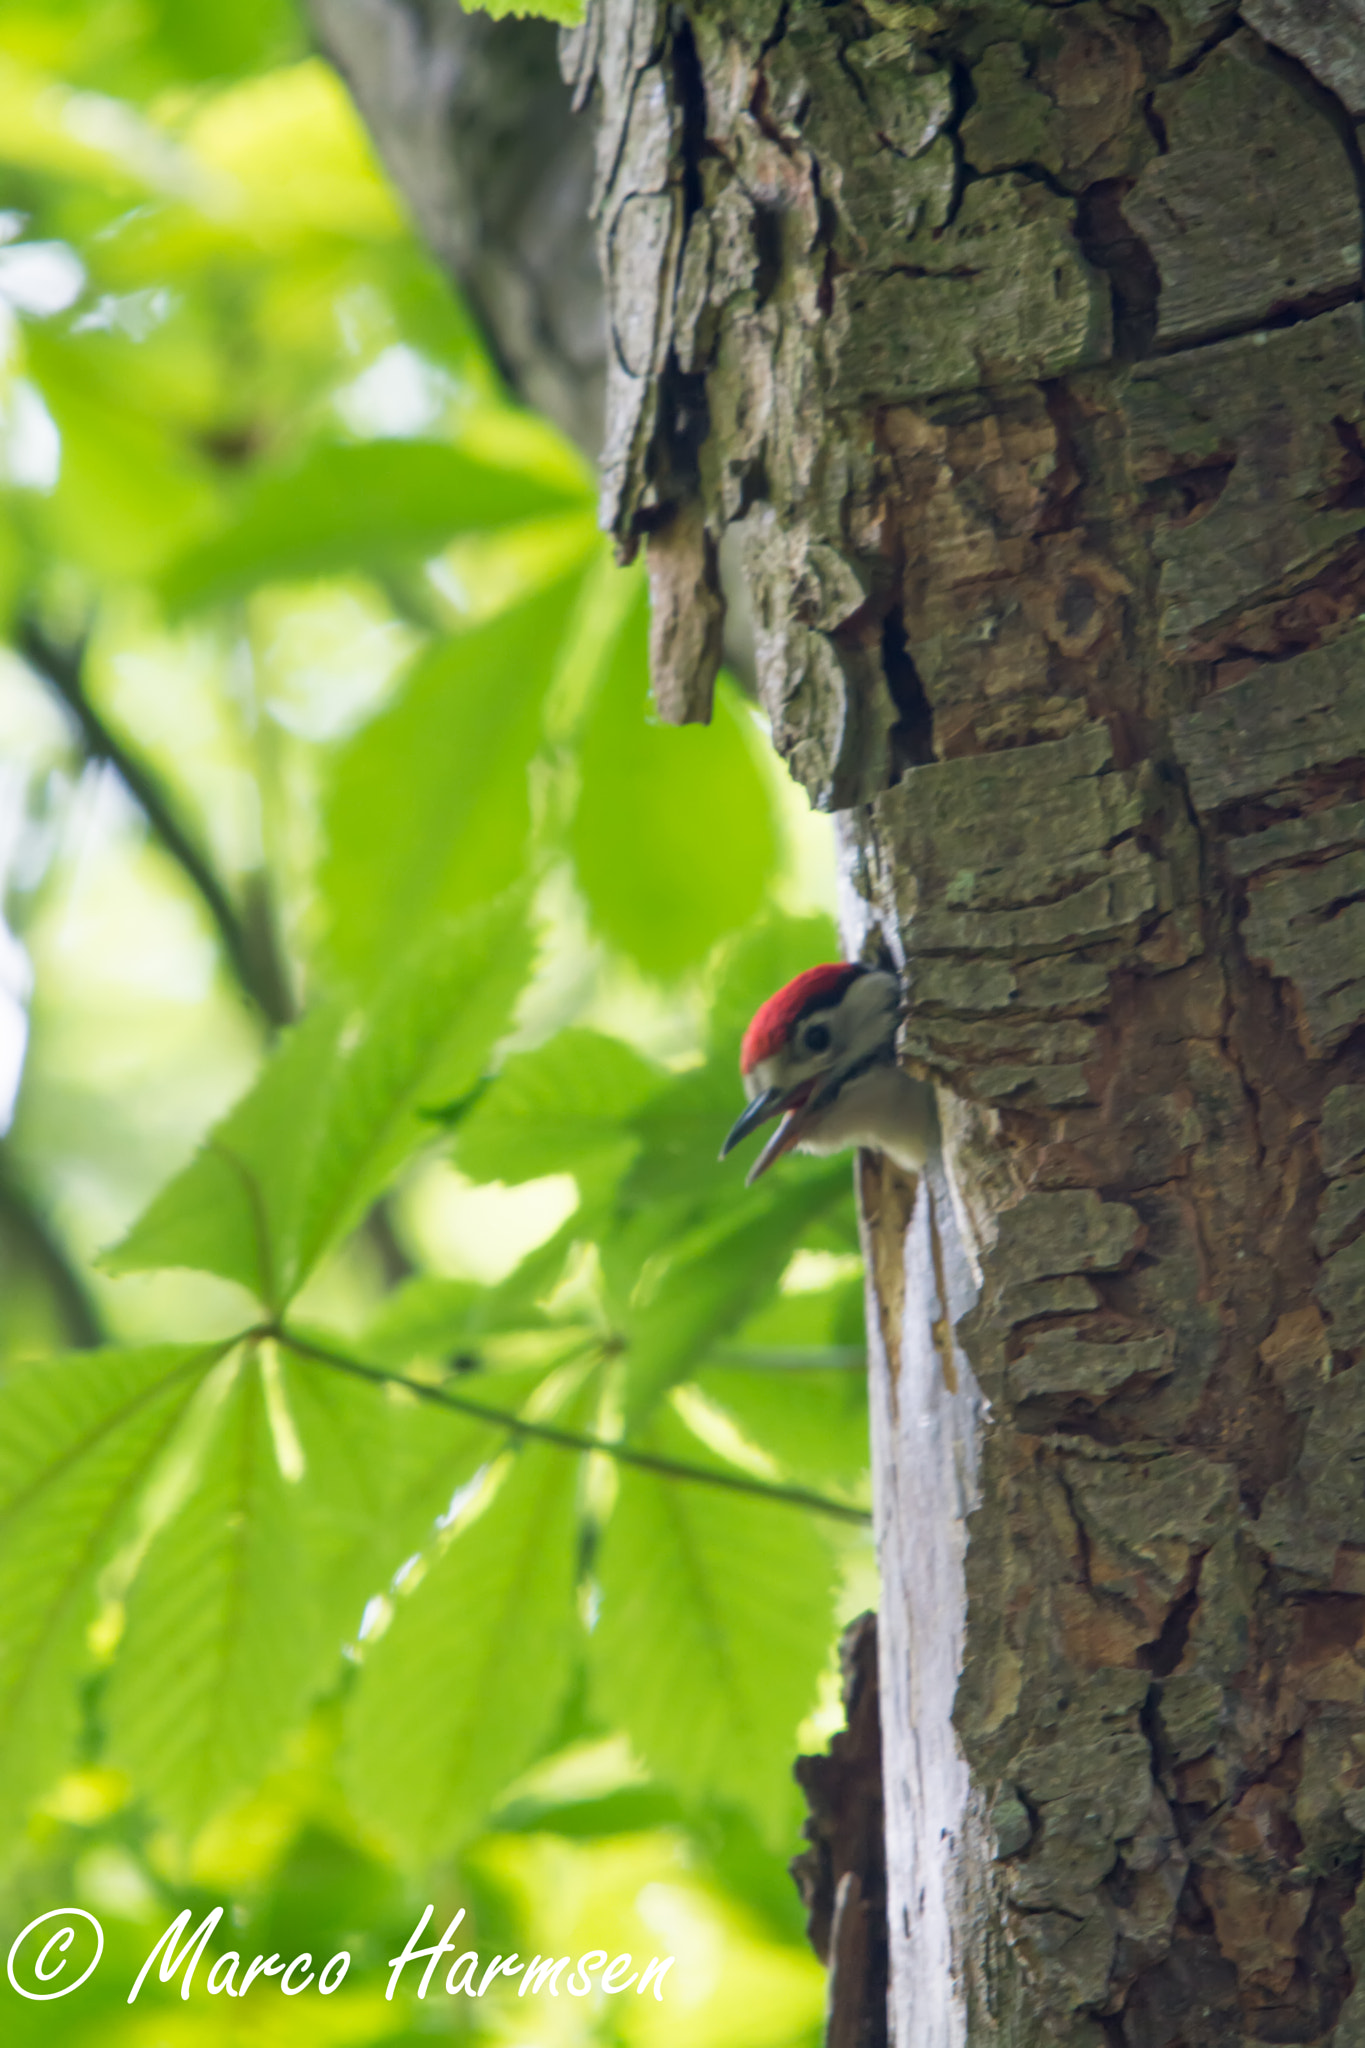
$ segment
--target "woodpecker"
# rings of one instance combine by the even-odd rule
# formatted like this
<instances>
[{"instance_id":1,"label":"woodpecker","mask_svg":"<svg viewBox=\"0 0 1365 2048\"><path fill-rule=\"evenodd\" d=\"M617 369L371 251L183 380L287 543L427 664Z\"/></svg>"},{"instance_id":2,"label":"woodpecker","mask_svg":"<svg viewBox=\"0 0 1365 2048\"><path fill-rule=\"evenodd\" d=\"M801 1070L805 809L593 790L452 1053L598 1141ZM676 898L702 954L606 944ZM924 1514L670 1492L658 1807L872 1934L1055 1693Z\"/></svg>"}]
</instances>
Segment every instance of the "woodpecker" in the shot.
<instances>
[{"instance_id":1,"label":"woodpecker","mask_svg":"<svg viewBox=\"0 0 1365 2048\"><path fill-rule=\"evenodd\" d=\"M790 1149L824 1155L860 1145L879 1150L908 1171L919 1172L934 1146L936 1125L931 1088L903 1072L894 1055L901 994L895 974L853 963L819 965L802 973L766 1001L750 1022L741 1046L741 1075L750 1102L727 1135L720 1158L772 1117L782 1117L746 1177L750 1185Z\"/></svg>"}]
</instances>

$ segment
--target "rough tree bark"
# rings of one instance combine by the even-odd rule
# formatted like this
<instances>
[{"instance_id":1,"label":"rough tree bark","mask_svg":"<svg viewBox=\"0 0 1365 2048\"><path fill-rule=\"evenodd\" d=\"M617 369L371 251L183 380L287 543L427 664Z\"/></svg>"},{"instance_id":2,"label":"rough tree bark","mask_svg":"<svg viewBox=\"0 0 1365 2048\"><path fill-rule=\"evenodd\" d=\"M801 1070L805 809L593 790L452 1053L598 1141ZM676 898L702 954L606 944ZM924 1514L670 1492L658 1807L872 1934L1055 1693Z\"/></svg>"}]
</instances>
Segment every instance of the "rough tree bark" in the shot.
<instances>
[{"instance_id":1,"label":"rough tree bark","mask_svg":"<svg viewBox=\"0 0 1365 2048\"><path fill-rule=\"evenodd\" d=\"M595 0L564 54L579 102L597 104L595 210L610 303L603 513L627 555L644 541L655 594L655 688L666 716L705 716L716 655L721 555L740 559L755 611L758 682L778 747L815 802L839 813L851 946L895 960L910 996L903 1055L938 1082L945 1157L926 1198L875 1161L860 1168L871 1290L893 2034L902 2048L1365 2042L1365 1411L1365 571L1365 354L1360 295L1365 9L1353 0L1119 0L1033 7L1016 0Z\"/></svg>"}]
</instances>

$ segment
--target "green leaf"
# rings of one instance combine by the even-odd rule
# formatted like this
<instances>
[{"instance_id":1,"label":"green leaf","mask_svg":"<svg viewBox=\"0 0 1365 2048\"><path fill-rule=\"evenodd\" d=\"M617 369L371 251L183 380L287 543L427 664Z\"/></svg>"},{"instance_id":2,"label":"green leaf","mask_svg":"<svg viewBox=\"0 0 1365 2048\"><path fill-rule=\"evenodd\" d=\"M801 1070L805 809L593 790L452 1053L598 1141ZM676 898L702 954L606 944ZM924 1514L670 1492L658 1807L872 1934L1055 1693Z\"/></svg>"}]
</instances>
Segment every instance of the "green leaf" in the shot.
<instances>
[{"instance_id":1,"label":"green leaf","mask_svg":"<svg viewBox=\"0 0 1365 2048\"><path fill-rule=\"evenodd\" d=\"M858 1271L834 1278L830 1284L778 1295L759 1309L734 1337L735 1351L752 1347L757 1353L794 1351L804 1348L816 1352L826 1347L852 1350L856 1364L866 1364L865 1284L860 1262ZM828 1215L818 1219L803 1239L802 1249L811 1247L815 1240L830 1236Z\"/></svg>"},{"instance_id":2,"label":"green leaf","mask_svg":"<svg viewBox=\"0 0 1365 2048\"><path fill-rule=\"evenodd\" d=\"M95 1606L97 1574L131 1530L133 1512L152 1469L180 1423L188 1402L223 1347L160 1347L86 1352L15 1369L0 1389L0 1612L5 1617L0 1651L0 1804L7 1822L57 1775L71 1750L77 1723L76 1687L87 1661L84 1636Z\"/></svg>"},{"instance_id":3,"label":"green leaf","mask_svg":"<svg viewBox=\"0 0 1365 2048\"><path fill-rule=\"evenodd\" d=\"M743 1165L737 1157L721 1162L719 1148L745 1101L736 1061L728 1057L682 1073L644 1104L631 1121L640 1149L628 1178L622 1199L636 1206L685 1197L707 1206L733 1203L743 1186ZM797 1172L803 1172L805 1161L797 1161Z\"/></svg>"},{"instance_id":4,"label":"green leaf","mask_svg":"<svg viewBox=\"0 0 1365 2048\"><path fill-rule=\"evenodd\" d=\"M234 1794L253 1783L272 1763L286 1734L297 1721L332 1646L323 1641L304 1539L301 1479L287 1480L282 1473L258 1357L238 1365L192 1493L154 1538L128 1597L125 1629L104 1701L109 1750L160 1814L188 1834Z\"/></svg>"},{"instance_id":5,"label":"green leaf","mask_svg":"<svg viewBox=\"0 0 1365 2048\"><path fill-rule=\"evenodd\" d=\"M370 1384L322 1363L280 1353L279 1390L302 1456L305 1477L299 1499L316 1594L329 1643L356 1635L367 1599L385 1591L395 1570L431 1537L434 1521L447 1510L455 1491L506 1442L506 1431L405 1391ZM543 1368L478 1377L473 1397L517 1413L545 1376Z\"/></svg>"},{"instance_id":6,"label":"green leaf","mask_svg":"<svg viewBox=\"0 0 1365 2048\"><path fill-rule=\"evenodd\" d=\"M507 1023L529 966L529 941L518 917L503 903L437 932L399 967L363 1010L328 1004L287 1035L250 1092L215 1130L194 1160L166 1187L103 1264L115 1272L172 1266L196 1267L238 1282L275 1311L291 1299L325 1250L353 1226L407 1157L432 1139L425 1107L470 1088Z\"/></svg>"},{"instance_id":7,"label":"green leaf","mask_svg":"<svg viewBox=\"0 0 1365 2048\"><path fill-rule=\"evenodd\" d=\"M580 504L581 495L519 470L487 464L445 443L382 439L360 444L319 444L288 468L263 469L246 488L232 524L180 555L162 575L162 593L168 608L177 612L222 602L263 583L298 580L358 568L386 568L434 553L456 535L489 530Z\"/></svg>"},{"instance_id":8,"label":"green leaf","mask_svg":"<svg viewBox=\"0 0 1365 2048\"><path fill-rule=\"evenodd\" d=\"M518 4L518 0L484 0L484 5L478 9L498 20L507 16L545 18L566 26L577 26L583 20L584 0L528 0L528 4Z\"/></svg>"},{"instance_id":9,"label":"green leaf","mask_svg":"<svg viewBox=\"0 0 1365 2048\"><path fill-rule=\"evenodd\" d=\"M328 922L324 950L333 970L353 982L370 980L416 927L486 901L518 880L525 865L531 817L528 769L541 740L544 701L580 582L570 577L418 659L398 697L342 749L336 761L326 817L328 848L319 879Z\"/></svg>"},{"instance_id":10,"label":"green leaf","mask_svg":"<svg viewBox=\"0 0 1365 2048\"><path fill-rule=\"evenodd\" d=\"M377 1830L409 1852L428 1855L468 1835L510 1781L530 1762L553 1727L569 1683L579 1634L576 1605L578 1458L553 1448L529 1445L508 1457L491 1504L434 1556L413 1593L399 1598L389 1630L369 1650L350 1708L349 1782L358 1810Z\"/></svg>"},{"instance_id":11,"label":"green leaf","mask_svg":"<svg viewBox=\"0 0 1365 2048\"><path fill-rule=\"evenodd\" d=\"M303 1189L340 1060L340 1040L348 1019L338 1004L317 1011L284 1036L254 1085L210 1135L191 1163L165 1186L118 1244L103 1254L99 1264L112 1273L176 1267L203 1269L243 1285L261 1302L274 1306L286 1299L287 1246L298 1241Z\"/></svg>"},{"instance_id":12,"label":"green leaf","mask_svg":"<svg viewBox=\"0 0 1365 2048\"><path fill-rule=\"evenodd\" d=\"M169 556L213 521L216 495L207 465L192 455L188 439L160 414L143 382L148 372L100 347L102 336L61 331L55 322L26 327L23 353L61 436L61 464L54 488L35 505L35 519L45 541L44 552L79 564L83 575L120 582L156 573Z\"/></svg>"},{"instance_id":13,"label":"green leaf","mask_svg":"<svg viewBox=\"0 0 1365 2048\"><path fill-rule=\"evenodd\" d=\"M580 797L569 835L578 878L596 930L650 975L669 980L700 963L719 939L753 917L765 900L777 861L777 835L769 791L754 752L759 738L748 729L749 711L726 685L718 691L712 726L665 727L647 719L648 622L644 584L614 646L582 737Z\"/></svg>"},{"instance_id":14,"label":"green leaf","mask_svg":"<svg viewBox=\"0 0 1365 2048\"><path fill-rule=\"evenodd\" d=\"M609 1722L624 1728L650 1769L687 1799L718 1797L747 1809L771 1842L793 1826L795 1800L789 1772L797 1724L812 1705L832 1633L833 1555L812 1517L788 1508L622 1467L616 1503L602 1538L597 1563L602 1608L588 1650L594 1698ZM650 1434L650 1448L693 1462L719 1463L670 1415Z\"/></svg>"},{"instance_id":15,"label":"green leaf","mask_svg":"<svg viewBox=\"0 0 1365 2048\"><path fill-rule=\"evenodd\" d=\"M696 1385L716 1406L725 1412L750 1442L773 1456L788 1476L816 1487L831 1482L846 1487L857 1486L868 1470L869 1454L866 1372L846 1369L766 1370L727 1365L705 1369L696 1375Z\"/></svg>"},{"instance_id":16,"label":"green leaf","mask_svg":"<svg viewBox=\"0 0 1365 2048\"><path fill-rule=\"evenodd\" d=\"M562 1171L577 1173L592 1181L619 1177L637 1147L622 1124L669 1083L667 1075L620 1041L589 1030L569 1028L535 1050L510 1057L494 1082L459 1124L453 1154L462 1170L476 1181L518 1183Z\"/></svg>"},{"instance_id":17,"label":"green leaf","mask_svg":"<svg viewBox=\"0 0 1365 2048\"><path fill-rule=\"evenodd\" d=\"M836 1160L763 1191L753 1191L658 1254L641 1276L625 1319L628 1373L627 1412L634 1421L648 1414L665 1391L699 1365L710 1347L747 1317L778 1280L810 1221L833 1203L848 1197L848 1163Z\"/></svg>"},{"instance_id":18,"label":"green leaf","mask_svg":"<svg viewBox=\"0 0 1365 2048\"><path fill-rule=\"evenodd\" d=\"M490 1366L499 1376L506 1367L538 1358L548 1365L559 1360L596 1330L577 1313L551 1317L541 1304L561 1277L575 1219L571 1219L555 1236L529 1254L503 1281L491 1286L418 1274L386 1296L363 1335L365 1355L382 1363L406 1367L416 1358L444 1360L463 1374ZM470 1378L468 1387L488 1386L484 1377Z\"/></svg>"},{"instance_id":19,"label":"green leaf","mask_svg":"<svg viewBox=\"0 0 1365 2048\"><path fill-rule=\"evenodd\" d=\"M471 1349L473 1319L491 1290L480 1283L419 1273L386 1294L365 1329L362 1345L365 1356L387 1366L405 1366L418 1357L445 1358Z\"/></svg>"},{"instance_id":20,"label":"green leaf","mask_svg":"<svg viewBox=\"0 0 1365 2048\"><path fill-rule=\"evenodd\" d=\"M414 1150L429 1142L430 1120L422 1113L432 1103L468 1091L482 1071L494 1044L506 1031L531 965L531 946L518 902L506 900L436 931L380 989L366 1010L362 1028L342 1035L336 1075L300 1219L299 1271L307 1271L325 1248L356 1220Z\"/></svg>"},{"instance_id":21,"label":"green leaf","mask_svg":"<svg viewBox=\"0 0 1365 2048\"><path fill-rule=\"evenodd\" d=\"M268 69L304 53L299 21L283 0L235 0L231 8L204 7L195 0L152 0L152 49L178 83L186 78L211 79Z\"/></svg>"}]
</instances>

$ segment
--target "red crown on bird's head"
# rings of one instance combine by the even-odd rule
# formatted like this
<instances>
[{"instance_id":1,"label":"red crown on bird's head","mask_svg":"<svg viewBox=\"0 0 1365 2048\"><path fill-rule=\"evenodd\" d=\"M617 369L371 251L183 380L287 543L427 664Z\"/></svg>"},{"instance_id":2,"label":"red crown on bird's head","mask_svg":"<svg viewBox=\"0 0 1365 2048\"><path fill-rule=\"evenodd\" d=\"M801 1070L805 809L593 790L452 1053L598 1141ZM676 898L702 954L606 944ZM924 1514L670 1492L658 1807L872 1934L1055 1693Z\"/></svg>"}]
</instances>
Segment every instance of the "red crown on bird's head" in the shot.
<instances>
[{"instance_id":1,"label":"red crown on bird's head","mask_svg":"<svg viewBox=\"0 0 1365 2048\"><path fill-rule=\"evenodd\" d=\"M782 1050L798 1020L810 1011L829 1006L838 1000L850 981L866 971L859 963L832 963L815 966L801 973L763 1003L750 1022L742 1041L740 1062L742 1074L748 1074L760 1062Z\"/></svg>"}]
</instances>

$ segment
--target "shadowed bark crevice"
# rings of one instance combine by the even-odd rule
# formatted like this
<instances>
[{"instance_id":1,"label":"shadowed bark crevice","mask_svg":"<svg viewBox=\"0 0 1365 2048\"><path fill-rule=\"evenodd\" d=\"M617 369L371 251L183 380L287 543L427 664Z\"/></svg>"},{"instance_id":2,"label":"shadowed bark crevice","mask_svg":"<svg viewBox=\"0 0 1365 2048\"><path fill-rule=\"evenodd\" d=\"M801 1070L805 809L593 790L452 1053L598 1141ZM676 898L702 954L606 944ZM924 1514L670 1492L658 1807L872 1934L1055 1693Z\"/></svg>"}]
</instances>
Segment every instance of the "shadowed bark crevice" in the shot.
<instances>
[{"instance_id":1,"label":"shadowed bark crevice","mask_svg":"<svg viewBox=\"0 0 1365 2048\"><path fill-rule=\"evenodd\" d=\"M846 1727L832 1737L828 1755L798 1757L794 1769L810 1808L803 1830L810 1844L791 1864L808 1916L808 1934L817 1955L830 1971L825 2048L887 2048L887 1953L884 1830L875 1616L866 1613L846 1629L840 1647Z\"/></svg>"}]
</instances>

